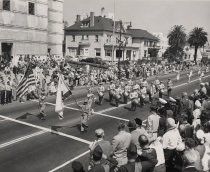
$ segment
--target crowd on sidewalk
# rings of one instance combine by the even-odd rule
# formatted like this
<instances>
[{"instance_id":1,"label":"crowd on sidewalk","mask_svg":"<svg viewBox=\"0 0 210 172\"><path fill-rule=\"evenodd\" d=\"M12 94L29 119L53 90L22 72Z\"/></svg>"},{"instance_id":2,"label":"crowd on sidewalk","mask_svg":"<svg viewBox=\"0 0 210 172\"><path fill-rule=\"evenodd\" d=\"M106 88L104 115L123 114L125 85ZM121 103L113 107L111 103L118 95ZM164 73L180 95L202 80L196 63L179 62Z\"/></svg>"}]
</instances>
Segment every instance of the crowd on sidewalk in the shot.
<instances>
[{"instance_id":1,"label":"crowd on sidewalk","mask_svg":"<svg viewBox=\"0 0 210 172\"><path fill-rule=\"evenodd\" d=\"M72 168L74 172L83 172L87 171L92 172L160 172L209 172L210 170L210 91L209 82L205 83L200 83L201 87L197 89L190 95L185 92L182 93L181 96L176 98L170 97L166 100L162 98L154 98L150 105L150 114L145 122L138 118L131 120L128 123L120 121L118 126L115 128L118 130L118 134L113 137L111 142L107 140L105 131L101 128L95 130L96 139L89 145L90 152L88 162L88 167L84 168L82 163L78 161L74 161L72 164Z\"/></svg>"}]
</instances>

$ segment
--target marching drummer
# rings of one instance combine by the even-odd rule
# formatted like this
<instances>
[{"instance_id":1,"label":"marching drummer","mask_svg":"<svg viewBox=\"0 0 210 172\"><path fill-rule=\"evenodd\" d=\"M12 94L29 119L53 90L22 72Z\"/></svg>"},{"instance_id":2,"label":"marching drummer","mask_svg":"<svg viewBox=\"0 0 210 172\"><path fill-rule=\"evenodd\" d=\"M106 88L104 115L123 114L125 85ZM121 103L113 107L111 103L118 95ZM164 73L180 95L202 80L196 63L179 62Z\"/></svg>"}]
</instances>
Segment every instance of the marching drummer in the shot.
<instances>
[{"instance_id":1,"label":"marching drummer","mask_svg":"<svg viewBox=\"0 0 210 172\"><path fill-rule=\"evenodd\" d=\"M129 83L125 83L124 92L123 94L124 98L124 103L127 104L128 98L131 91L131 86L127 84Z\"/></svg>"},{"instance_id":2,"label":"marching drummer","mask_svg":"<svg viewBox=\"0 0 210 172\"><path fill-rule=\"evenodd\" d=\"M171 79L169 77L167 84L167 89L168 97L171 97L171 95L173 84Z\"/></svg>"},{"instance_id":3,"label":"marching drummer","mask_svg":"<svg viewBox=\"0 0 210 172\"><path fill-rule=\"evenodd\" d=\"M193 72L191 69L189 74L187 74L188 76L188 81L190 84L191 80L191 79Z\"/></svg>"},{"instance_id":4,"label":"marching drummer","mask_svg":"<svg viewBox=\"0 0 210 172\"><path fill-rule=\"evenodd\" d=\"M158 92L158 87L159 89L160 82L157 76L154 82L155 88L156 88L156 92Z\"/></svg>"},{"instance_id":5,"label":"marching drummer","mask_svg":"<svg viewBox=\"0 0 210 172\"><path fill-rule=\"evenodd\" d=\"M109 92L109 98L110 102L112 102L114 94L115 86L115 85L112 80L111 83L108 88Z\"/></svg>"},{"instance_id":6,"label":"marching drummer","mask_svg":"<svg viewBox=\"0 0 210 172\"><path fill-rule=\"evenodd\" d=\"M98 89L99 103L99 105L102 105L103 97L104 97L104 93L105 89L102 82L100 82L100 85Z\"/></svg>"},{"instance_id":7,"label":"marching drummer","mask_svg":"<svg viewBox=\"0 0 210 172\"><path fill-rule=\"evenodd\" d=\"M139 103L138 93L137 90L139 88L135 87L134 87L132 92L130 93L131 105L131 111L135 111L137 106Z\"/></svg>"},{"instance_id":8,"label":"marching drummer","mask_svg":"<svg viewBox=\"0 0 210 172\"><path fill-rule=\"evenodd\" d=\"M159 98L162 98L164 92L165 86L163 82L161 81L159 85L158 92L159 90Z\"/></svg>"},{"instance_id":9,"label":"marching drummer","mask_svg":"<svg viewBox=\"0 0 210 172\"><path fill-rule=\"evenodd\" d=\"M120 98L121 100L122 92L123 92L119 85L117 85L114 93L114 96L117 108L119 106Z\"/></svg>"}]
</instances>

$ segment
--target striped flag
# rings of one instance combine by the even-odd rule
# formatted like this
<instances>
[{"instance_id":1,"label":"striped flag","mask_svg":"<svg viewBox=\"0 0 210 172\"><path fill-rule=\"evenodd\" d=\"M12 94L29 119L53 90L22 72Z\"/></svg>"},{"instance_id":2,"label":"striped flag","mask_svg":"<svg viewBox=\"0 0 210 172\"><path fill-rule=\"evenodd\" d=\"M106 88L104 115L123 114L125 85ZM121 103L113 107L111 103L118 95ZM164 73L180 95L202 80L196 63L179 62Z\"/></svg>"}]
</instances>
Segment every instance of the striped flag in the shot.
<instances>
[{"instance_id":1,"label":"striped flag","mask_svg":"<svg viewBox=\"0 0 210 172\"><path fill-rule=\"evenodd\" d=\"M36 84L35 76L34 75L32 69L32 65L30 62L29 64L25 73L25 74L22 79L18 85L17 90L17 97L21 98L21 97L27 93L28 93L29 87Z\"/></svg>"}]
</instances>

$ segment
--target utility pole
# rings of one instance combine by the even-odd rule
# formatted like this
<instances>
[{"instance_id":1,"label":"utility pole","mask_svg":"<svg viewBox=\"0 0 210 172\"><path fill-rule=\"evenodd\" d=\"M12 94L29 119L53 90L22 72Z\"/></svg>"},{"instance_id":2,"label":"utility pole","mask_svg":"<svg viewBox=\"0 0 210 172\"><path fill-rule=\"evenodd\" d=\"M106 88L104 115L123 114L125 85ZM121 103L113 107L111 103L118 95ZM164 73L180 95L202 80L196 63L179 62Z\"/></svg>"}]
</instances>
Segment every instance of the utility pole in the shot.
<instances>
[{"instance_id":1,"label":"utility pole","mask_svg":"<svg viewBox=\"0 0 210 172\"><path fill-rule=\"evenodd\" d=\"M122 22L120 19L120 37L118 41L119 41L119 45L118 54L118 78L120 79L121 78L121 74L120 63L120 57L121 59L120 55L121 57L121 53L122 39L121 41L122 37Z\"/></svg>"}]
</instances>

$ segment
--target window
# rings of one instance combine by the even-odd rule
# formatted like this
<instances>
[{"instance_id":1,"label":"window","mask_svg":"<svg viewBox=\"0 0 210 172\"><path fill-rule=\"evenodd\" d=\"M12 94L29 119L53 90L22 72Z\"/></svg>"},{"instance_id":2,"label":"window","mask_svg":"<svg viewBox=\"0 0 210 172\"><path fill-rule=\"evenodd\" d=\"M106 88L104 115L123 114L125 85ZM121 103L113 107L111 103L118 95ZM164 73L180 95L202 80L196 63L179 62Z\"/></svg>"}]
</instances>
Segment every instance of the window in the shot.
<instances>
[{"instance_id":1,"label":"window","mask_svg":"<svg viewBox=\"0 0 210 172\"><path fill-rule=\"evenodd\" d=\"M112 50L105 50L105 56L111 57L112 55Z\"/></svg>"},{"instance_id":2,"label":"window","mask_svg":"<svg viewBox=\"0 0 210 172\"><path fill-rule=\"evenodd\" d=\"M82 35L82 40L88 40L89 38L89 36L87 35Z\"/></svg>"},{"instance_id":3,"label":"window","mask_svg":"<svg viewBox=\"0 0 210 172\"><path fill-rule=\"evenodd\" d=\"M11 11L10 10L10 0L3 0L3 10Z\"/></svg>"},{"instance_id":4,"label":"window","mask_svg":"<svg viewBox=\"0 0 210 172\"><path fill-rule=\"evenodd\" d=\"M95 49L95 55L96 57L100 57L101 55L101 50L102 49L99 48Z\"/></svg>"},{"instance_id":5,"label":"window","mask_svg":"<svg viewBox=\"0 0 210 172\"><path fill-rule=\"evenodd\" d=\"M28 13L31 15L35 15L35 4L31 2L29 2L28 5Z\"/></svg>"},{"instance_id":6,"label":"window","mask_svg":"<svg viewBox=\"0 0 210 172\"><path fill-rule=\"evenodd\" d=\"M106 41L107 43L111 43L112 36L111 35L107 35L107 40Z\"/></svg>"},{"instance_id":7,"label":"window","mask_svg":"<svg viewBox=\"0 0 210 172\"><path fill-rule=\"evenodd\" d=\"M97 34L95 37L95 41L98 42L99 40L99 36Z\"/></svg>"},{"instance_id":8,"label":"window","mask_svg":"<svg viewBox=\"0 0 210 172\"><path fill-rule=\"evenodd\" d=\"M144 57L148 56L147 55L147 50L144 50Z\"/></svg>"},{"instance_id":9,"label":"window","mask_svg":"<svg viewBox=\"0 0 210 172\"><path fill-rule=\"evenodd\" d=\"M72 38L72 42L75 42L75 35L73 35Z\"/></svg>"}]
</instances>

